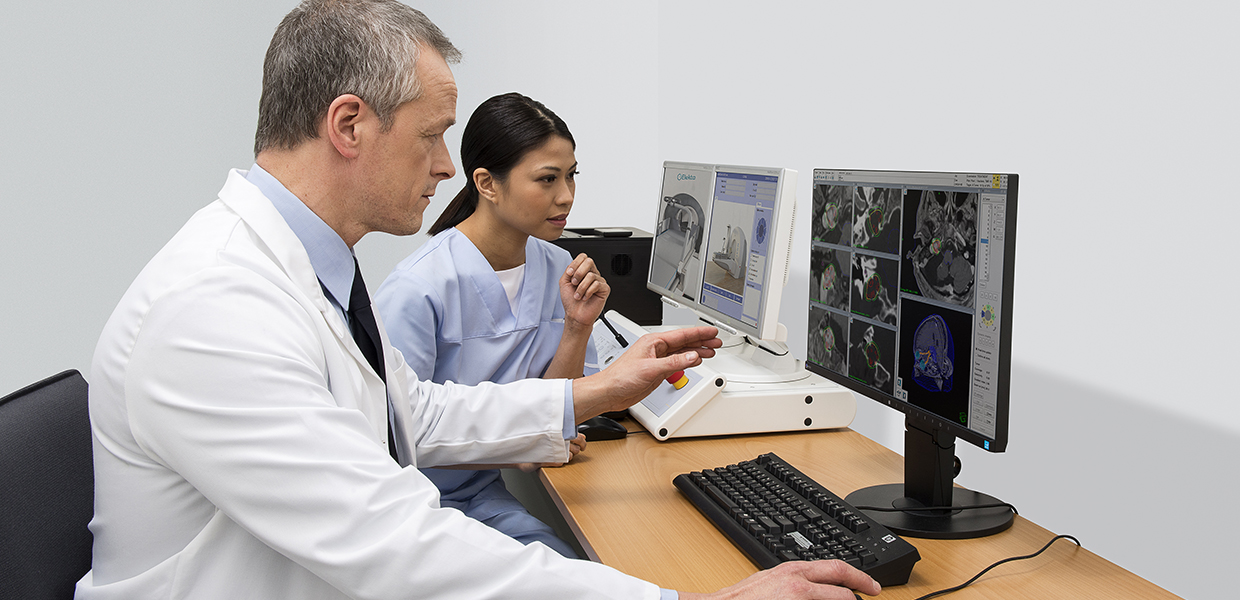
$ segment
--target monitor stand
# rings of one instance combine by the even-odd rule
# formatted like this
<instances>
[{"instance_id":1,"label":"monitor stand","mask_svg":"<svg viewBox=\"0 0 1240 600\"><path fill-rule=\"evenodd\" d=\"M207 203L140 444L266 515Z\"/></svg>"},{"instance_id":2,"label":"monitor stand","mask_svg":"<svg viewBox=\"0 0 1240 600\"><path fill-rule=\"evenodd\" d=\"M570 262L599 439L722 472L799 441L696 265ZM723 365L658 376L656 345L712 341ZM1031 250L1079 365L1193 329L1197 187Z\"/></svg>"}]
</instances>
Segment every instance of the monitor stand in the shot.
<instances>
[{"instance_id":1,"label":"monitor stand","mask_svg":"<svg viewBox=\"0 0 1240 600\"><path fill-rule=\"evenodd\" d=\"M905 483L880 485L860 489L848 495L844 500L855 507L891 507L905 510L893 512L860 509L866 516L900 535L919 538L944 539L963 539L987 536L1006 530L1013 524L1014 514L1010 508L1004 507L963 510L963 507L997 504L1001 501L989 495L954 486L952 482L959 469L955 454L955 436L906 417L905 454ZM948 507L953 509L933 510L928 507Z\"/></svg>"},{"instance_id":2,"label":"monitor stand","mask_svg":"<svg viewBox=\"0 0 1240 600\"><path fill-rule=\"evenodd\" d=\"M855 416L856 404L851 391L805 369L802 361L792 356L782 344L755 343L742 336L725 336L725 346L717 351L715 356L684 372L684 381L679 388L672 383L662 383L643 400L629 408L629 414L659 440L680 437L727 435L782 431L812 430L847 427ZM661 327L643 328L614 311L608 311L601 323L609 323L630 343L647 332L670 329ZM607 348L611 332L596 323L594 340L604 366L614 359ZM611 351L624 351L618 346Z\"/></svg>"}]
</instances>

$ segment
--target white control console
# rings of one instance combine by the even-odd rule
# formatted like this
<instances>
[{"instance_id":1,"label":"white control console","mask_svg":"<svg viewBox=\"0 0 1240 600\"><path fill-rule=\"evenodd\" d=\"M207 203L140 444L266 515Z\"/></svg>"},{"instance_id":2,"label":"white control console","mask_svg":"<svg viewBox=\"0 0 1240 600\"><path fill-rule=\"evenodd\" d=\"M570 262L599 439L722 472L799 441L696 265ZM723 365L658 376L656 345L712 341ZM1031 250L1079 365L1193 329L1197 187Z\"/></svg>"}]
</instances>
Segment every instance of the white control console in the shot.
<instances>
[{"instance_id":1,"label":"white control console","mask_svg":"<svg viewBox=\"0 0 1240 600\"><path fill-rule=\"evenodd\" d=\"M702 364L684 372L688 382L678 389L671 383L663 383L645 399L629 409L630 414L659 440L671 438L822 429L847 427L855 417L856 406L852 391L804 369L802 362L785 352L781 356L751 343L740 336L731 336L713 358L704 359ZM605 368L625 349L601 320L595 323L594 337L601 368ZM649 331L616 312L610 310L604 317L629 344Z\"/></svg>"}]
</instances>

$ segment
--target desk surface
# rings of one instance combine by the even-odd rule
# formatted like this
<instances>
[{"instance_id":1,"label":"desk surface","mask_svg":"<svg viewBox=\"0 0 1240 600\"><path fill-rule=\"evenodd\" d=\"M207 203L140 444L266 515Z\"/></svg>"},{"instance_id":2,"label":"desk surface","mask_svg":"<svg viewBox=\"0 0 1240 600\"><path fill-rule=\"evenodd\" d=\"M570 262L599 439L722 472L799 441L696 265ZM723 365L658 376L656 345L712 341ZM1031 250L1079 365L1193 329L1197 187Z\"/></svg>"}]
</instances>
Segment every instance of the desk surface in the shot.
<instances>
[{"instance_id":1,"label":"desk surface","mask_svg":"<svg viewBox=\"0 0 1240 600\"><path fill-rule=\"evenodd\" d=\"M738 549L686 500L672 484L674 475L734 463L772 451L840 496L865 486L902 481L902 457L850 429L798 433L679 439L657 442L635 422L625 421L633 434L622 440L593 442L567 466L542 470L539 477L591 558L666 588L692 592L710 592L733 584L758 570ZM1088 598L1144 599L1179 598L1068 540L1060 540L1038 558L1002 565L965 590L946 596L953 599ZM1019 516L1011 529L988 538L958 541L907 538L922 554L907 585L886 588L880 598L895 600L913 598L962 583L987 566L1003 558L1034 553L1053 537L1052 533Z\"/></svg>"}]
</instances>

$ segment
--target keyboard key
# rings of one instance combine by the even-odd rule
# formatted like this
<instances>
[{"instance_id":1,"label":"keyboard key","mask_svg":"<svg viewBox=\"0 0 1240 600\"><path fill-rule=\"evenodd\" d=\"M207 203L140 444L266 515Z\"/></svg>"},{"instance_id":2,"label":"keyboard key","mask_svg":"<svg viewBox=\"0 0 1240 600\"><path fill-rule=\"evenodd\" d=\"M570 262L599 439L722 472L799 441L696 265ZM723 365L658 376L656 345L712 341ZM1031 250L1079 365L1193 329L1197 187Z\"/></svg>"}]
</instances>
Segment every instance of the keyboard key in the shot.
<instances>
[{"instance_id":1,"label":"keyboard key","mask_svg":"<svg viewBox=\"0 0 1240 600\"><path fill-rule=\"evenodd\" d=\"M780 526L773 520L766 516L761 516L756 520L765 528L768 533L780 533Z\"/></svg>"},{"instance_id":2,"label":"keyboard key","mask_svg":"<svg viewBox=\"0 0 1240 600\"><path fill-rule=\"evenodd\" d=\"M781 532L786 533L794 530L795 526L792 521L782 515L779 515L773 518L774 522L778 524Z\"/></svg>"}]
</instances>

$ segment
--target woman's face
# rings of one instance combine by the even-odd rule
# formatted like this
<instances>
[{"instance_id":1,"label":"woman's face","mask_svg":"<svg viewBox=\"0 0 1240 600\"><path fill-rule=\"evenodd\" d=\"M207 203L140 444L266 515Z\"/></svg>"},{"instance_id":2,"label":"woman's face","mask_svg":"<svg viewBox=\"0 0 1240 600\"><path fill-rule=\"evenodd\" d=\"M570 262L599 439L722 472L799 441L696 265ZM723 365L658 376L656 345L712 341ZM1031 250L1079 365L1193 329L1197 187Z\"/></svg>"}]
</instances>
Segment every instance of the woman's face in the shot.
<instances>
[{"instance_id":1,"label":"woman's face","mask_svg":"<svg viewBox=\"0 0 1240 600\"><path fill-rule=\"evenodd\" d=\"M574 200L577 163L572 143L563 137L555 136L540 146L528 152L509 173L506 181L496 183L496 212L502 222L522 233L549 241L558 239L567 223L567 218Z\"/></svg>"}]
</instances>

